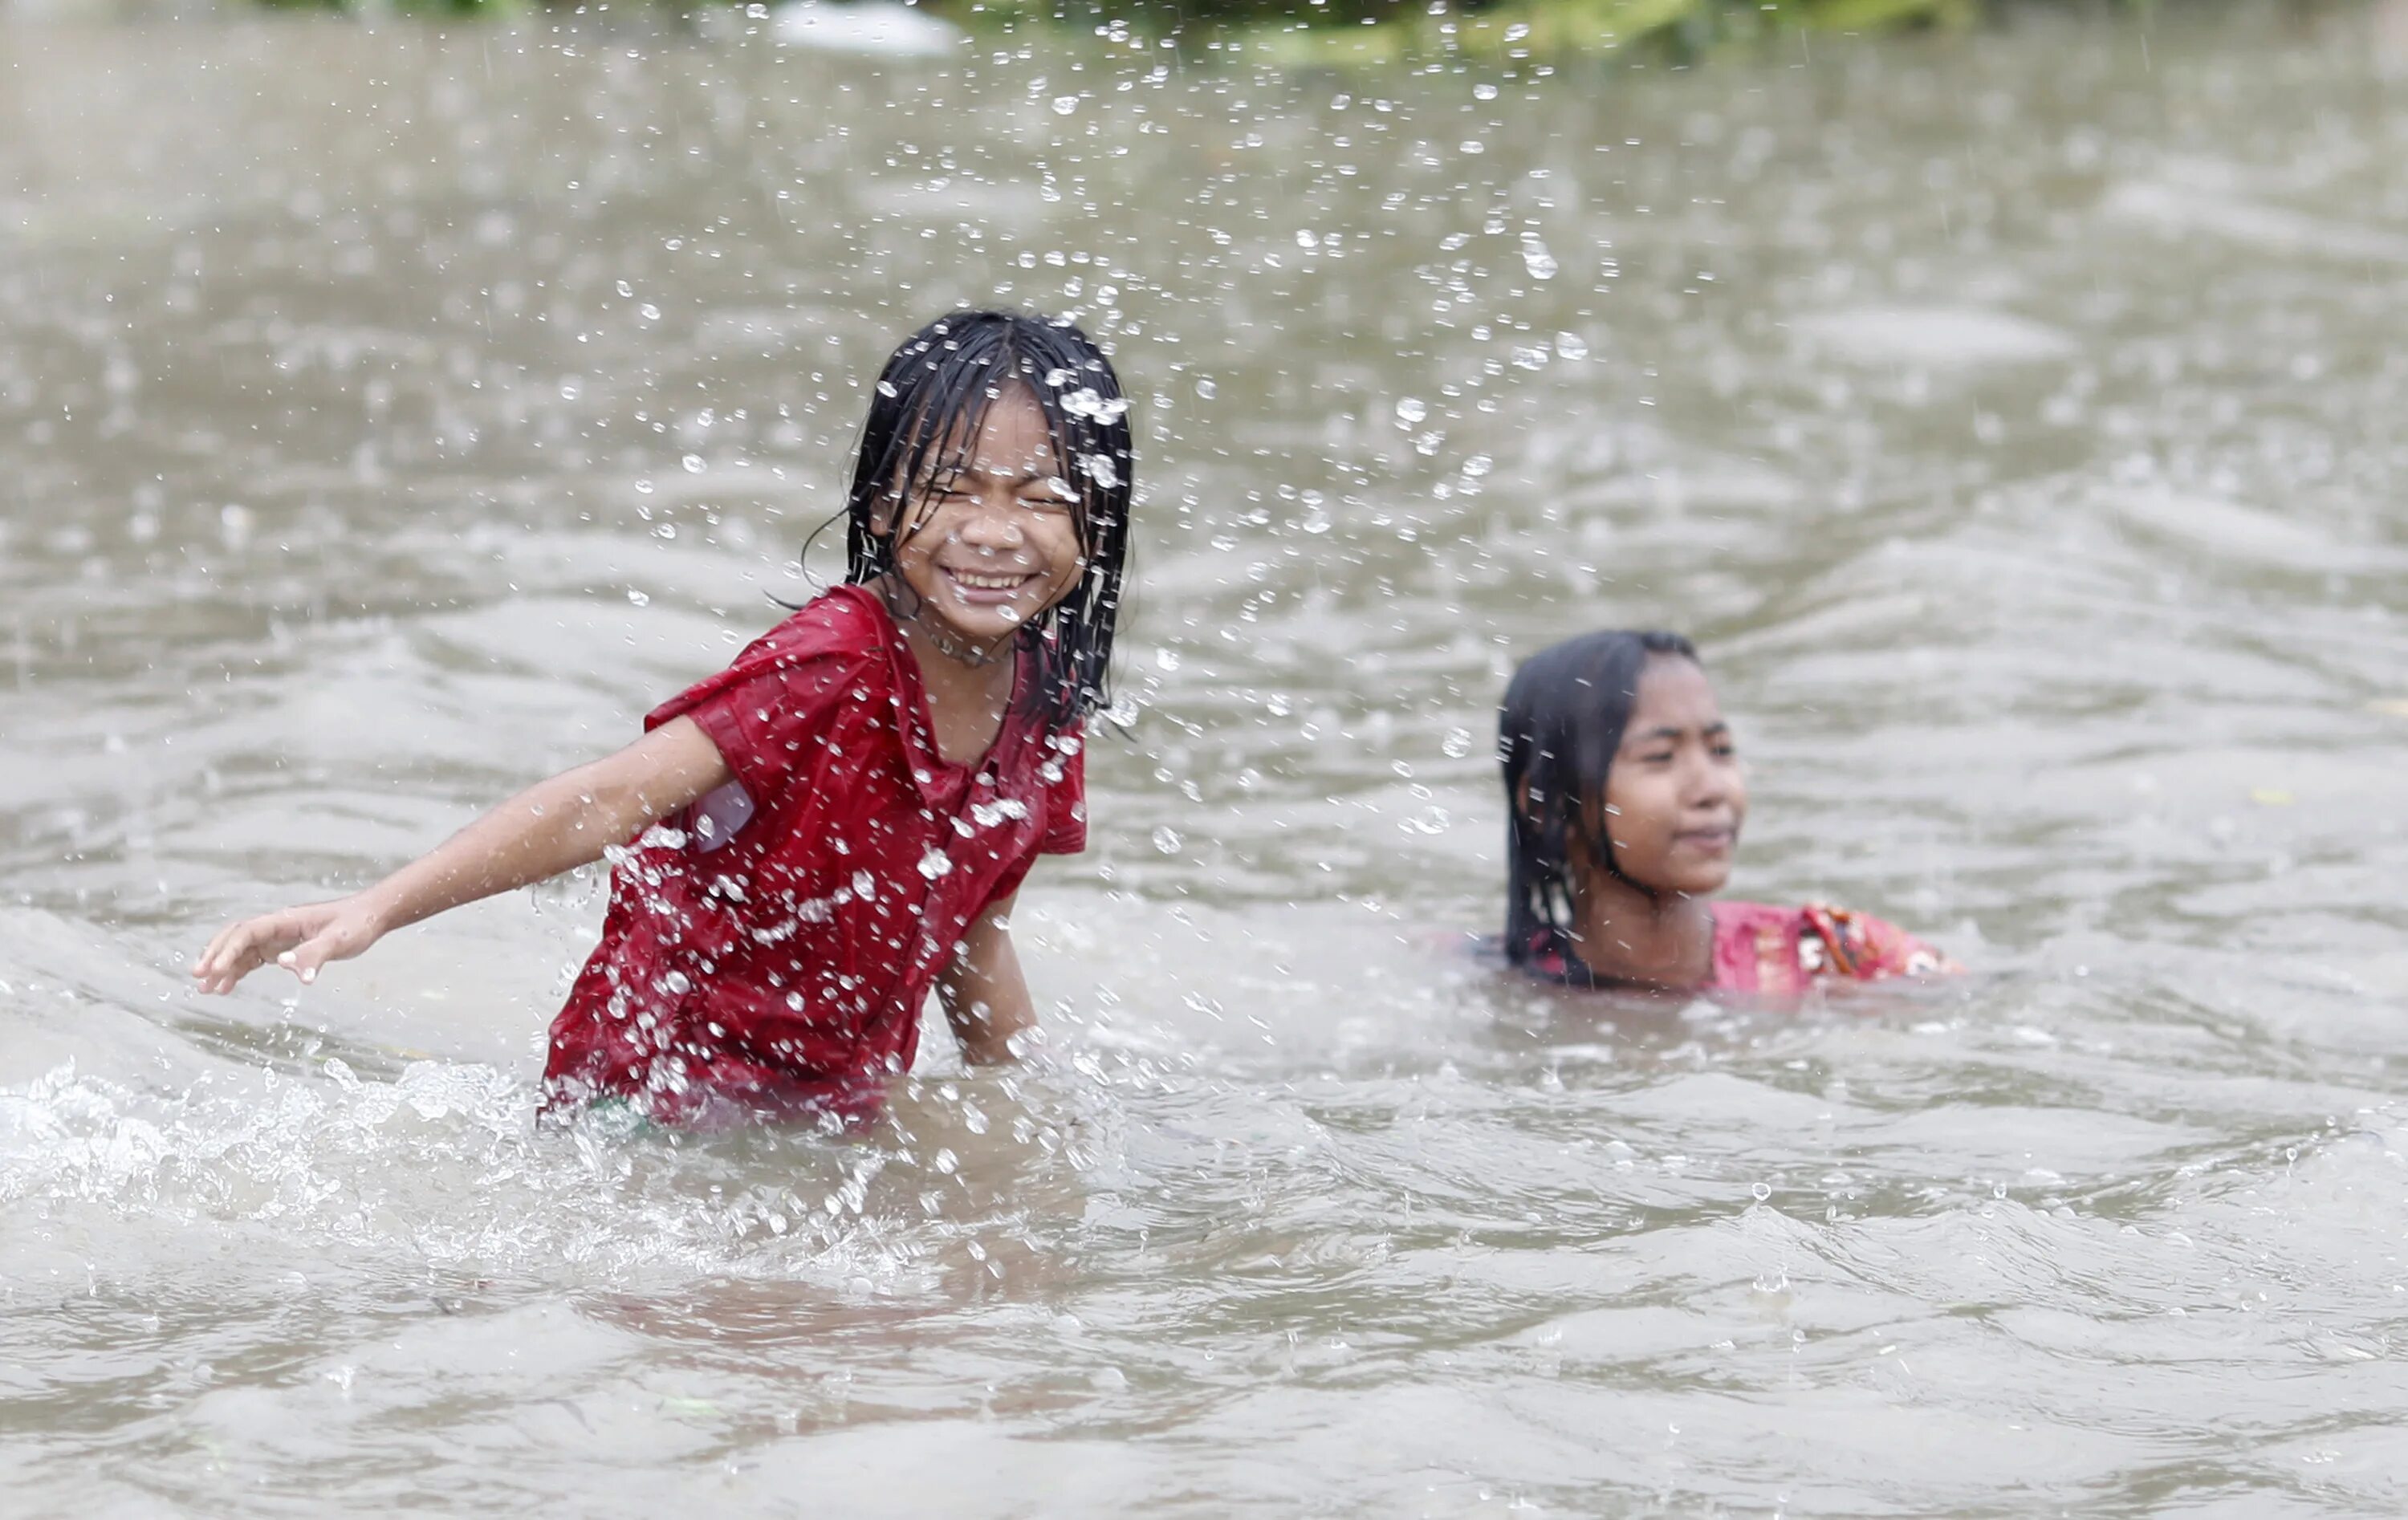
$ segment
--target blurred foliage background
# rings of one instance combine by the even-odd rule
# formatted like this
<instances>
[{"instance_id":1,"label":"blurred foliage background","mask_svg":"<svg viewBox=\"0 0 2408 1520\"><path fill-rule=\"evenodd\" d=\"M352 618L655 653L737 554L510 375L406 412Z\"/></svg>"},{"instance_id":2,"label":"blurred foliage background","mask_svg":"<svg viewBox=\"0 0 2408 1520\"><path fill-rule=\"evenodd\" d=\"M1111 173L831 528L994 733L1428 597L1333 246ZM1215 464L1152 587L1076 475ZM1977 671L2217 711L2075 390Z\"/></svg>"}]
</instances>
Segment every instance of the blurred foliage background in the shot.
<instances>
[{"instance_id":1,"label":"blurred foliage background","mask_svg":"<svg viewBox=\"0 0 2408 1520\"><path fill-rule=\"evenodd\" d=\"M1280 62L1338 64L1457 55L1504 61L1561 59L1636 50L1691 60L1727 47L1783 42L1801 33L1857 34L1976 26L2019 8L2146 14L2164 0L782 0L778 7L735 0L654 0L672 14L747 7L757 13L806 4L833 7L909 6L977 33L1044 31L1085 35L1238 38ZM396 10L448 15L590 8L577 0L260 0L278 7ZM2326 0L2270 0L2286 9L2307 9Z\"/></svg>"}]
</instances>

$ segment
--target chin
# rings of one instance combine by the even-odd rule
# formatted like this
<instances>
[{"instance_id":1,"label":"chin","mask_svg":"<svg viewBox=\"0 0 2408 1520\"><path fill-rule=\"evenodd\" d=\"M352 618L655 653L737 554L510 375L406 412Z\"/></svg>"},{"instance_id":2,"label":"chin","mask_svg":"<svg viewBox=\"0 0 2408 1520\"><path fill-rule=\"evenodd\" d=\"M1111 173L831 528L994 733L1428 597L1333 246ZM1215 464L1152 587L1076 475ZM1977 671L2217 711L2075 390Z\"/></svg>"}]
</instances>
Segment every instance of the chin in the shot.
<instances>
[{"instance_id":1,"label":"chin","mask_svg":"<svg viewBox=\"0 0 2408 1520\"><path fill-rule=\"evenodd\" d=\"M1670 882L1657 890L1666 890L1690 898L1706 898L1719 894L1727 883L1730 873L1727 869L1707 872L1698 872Z\"/></svg>"},{"instance_id":2,"label":"chin","mask_svg":"<svg viewBox=\"0 0 2408 1520\"><path fill-rule=\"evenodd\" d=\"M982 643L999 640L1018 632L1025 624L1023 620L1002 617L986 609L973 613L956 614L949 610L941 619L956 636Z\"/></svg>"}]
</instances>

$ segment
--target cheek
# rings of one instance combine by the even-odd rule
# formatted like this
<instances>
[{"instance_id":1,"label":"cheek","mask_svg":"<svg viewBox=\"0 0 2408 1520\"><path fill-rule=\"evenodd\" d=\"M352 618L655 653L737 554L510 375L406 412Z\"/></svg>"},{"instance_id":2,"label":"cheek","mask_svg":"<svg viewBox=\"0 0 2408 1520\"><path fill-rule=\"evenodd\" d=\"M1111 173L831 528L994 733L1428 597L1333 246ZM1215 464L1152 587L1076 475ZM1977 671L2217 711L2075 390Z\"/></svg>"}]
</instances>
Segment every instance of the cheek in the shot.
<instances>
[{"instance_id":1,"label":"cheek","mask_svg":"<svg viewBox=\"0 0 2408 1520\"><path fill-rule=\"evenodd\" d=\"M1627 781L1618 775L1610 775L1605 800L1619 812L1609 817L1612 836L1622 848L1651 853L1661 849L1669 833L1670 811L1665 805L1667 788L1657 778L1637 777Z\"/></svg>"},{"instance_id":2,"label":"cheek","mask_svg":"<svg viewBox=\"0 0 2408 1520\"><path fill-rule=\"evenodd\" d=\"M1082 571L1083 564L1076 527L1066 519L1047 521L1039 541L1048 563L1056 580L1066 581L1075 580Z\"/></svg>"}]
</instances>

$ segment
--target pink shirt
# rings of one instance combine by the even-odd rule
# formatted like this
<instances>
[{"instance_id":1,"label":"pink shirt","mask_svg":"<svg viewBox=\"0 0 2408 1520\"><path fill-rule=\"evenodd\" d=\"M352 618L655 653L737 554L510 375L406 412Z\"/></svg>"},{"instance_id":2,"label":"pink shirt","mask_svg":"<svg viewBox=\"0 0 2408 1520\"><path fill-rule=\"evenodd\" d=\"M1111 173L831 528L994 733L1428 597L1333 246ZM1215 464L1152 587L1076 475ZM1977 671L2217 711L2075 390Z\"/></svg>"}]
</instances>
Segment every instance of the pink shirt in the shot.
<instances>
[{"instance_id":1,"label":"pink shirt","mask_svg":"<svg viewBox=\"0 0 2408 1520\"><path fill-rule=\"evenodd\" d=\"M1954 971L1959 968L1921 940L1882 919L1820 904L1787 907L1717 900L1711 905L1715 926L1713 990L1794 995L1823 980L1875 981L1896 976Z\"/></svg>"},{"instance_id":2,"label":"pink shirt","mask_svg":"<svg viewBox=\"0 0 2408 1520\"><path fill-rule=\"evenodd\" d=\"M1895 976L1954 972L1962 968L1910 934L1878 918L1820 904L1791 907L1720 900L1709 904L1715 928L1712 977L1699 990L1794 996L1823 981L1876 981ZM1577 959L1576 946L1547 930L1522 965L1534 975L1579 985L1592 984L1592 973Z\"/></svg>"}]
</instances>

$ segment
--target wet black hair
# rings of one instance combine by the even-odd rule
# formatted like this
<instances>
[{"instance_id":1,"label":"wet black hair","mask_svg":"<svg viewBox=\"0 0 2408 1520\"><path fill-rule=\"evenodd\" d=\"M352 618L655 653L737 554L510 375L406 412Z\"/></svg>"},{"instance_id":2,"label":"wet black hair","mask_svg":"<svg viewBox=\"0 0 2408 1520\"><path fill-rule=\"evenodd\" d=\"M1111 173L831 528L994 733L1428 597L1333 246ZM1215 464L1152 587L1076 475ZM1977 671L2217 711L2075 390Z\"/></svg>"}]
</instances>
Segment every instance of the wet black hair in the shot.
<instances>
[{"instance_id":1,"label":"wet black hair","mask_svg":"<svg viewBox=\"0 0 2408 1520\"><path fill-rule=\"evenodd\" d=\"M1109 668L1126 556L1133 468L1128 407L1110 360L1088 336L1068 322L1031 313L965 309L940 316L899 345L876 381L847 496L848 582L864 583L894 569L894 546L925 524L924 512L883 533L898 503L942 485L966 466L989 407L1015 383L1026 388L1042 412L1054 452L1075 494L1072 513L1085 566L1079 584L1016 637L1038 656L1038 675L1024 697L1030 714L1056 731L1110 704Z\"/></svg>"},{"instance_id":2,"label":"wet black hair","mask_svg":"<svg viewBox=\"0 0 2408 1520\"><path fill-rule=\"evenodd\" d=\"M1670 632L1610 630L1592 633L1550 647L1524 662L1509 683L1499 712L1498 751L1507 802L1509 880L1503 950L1514 965L1569 942L1571 912L1570 844L1577 838L1586 858L1628 882L1616 862L1601 802L1612 763L1622 742L1646 664L1656 656L1675 656L1703 665L1689 639Z\"/></svg>"}]
</instances>

